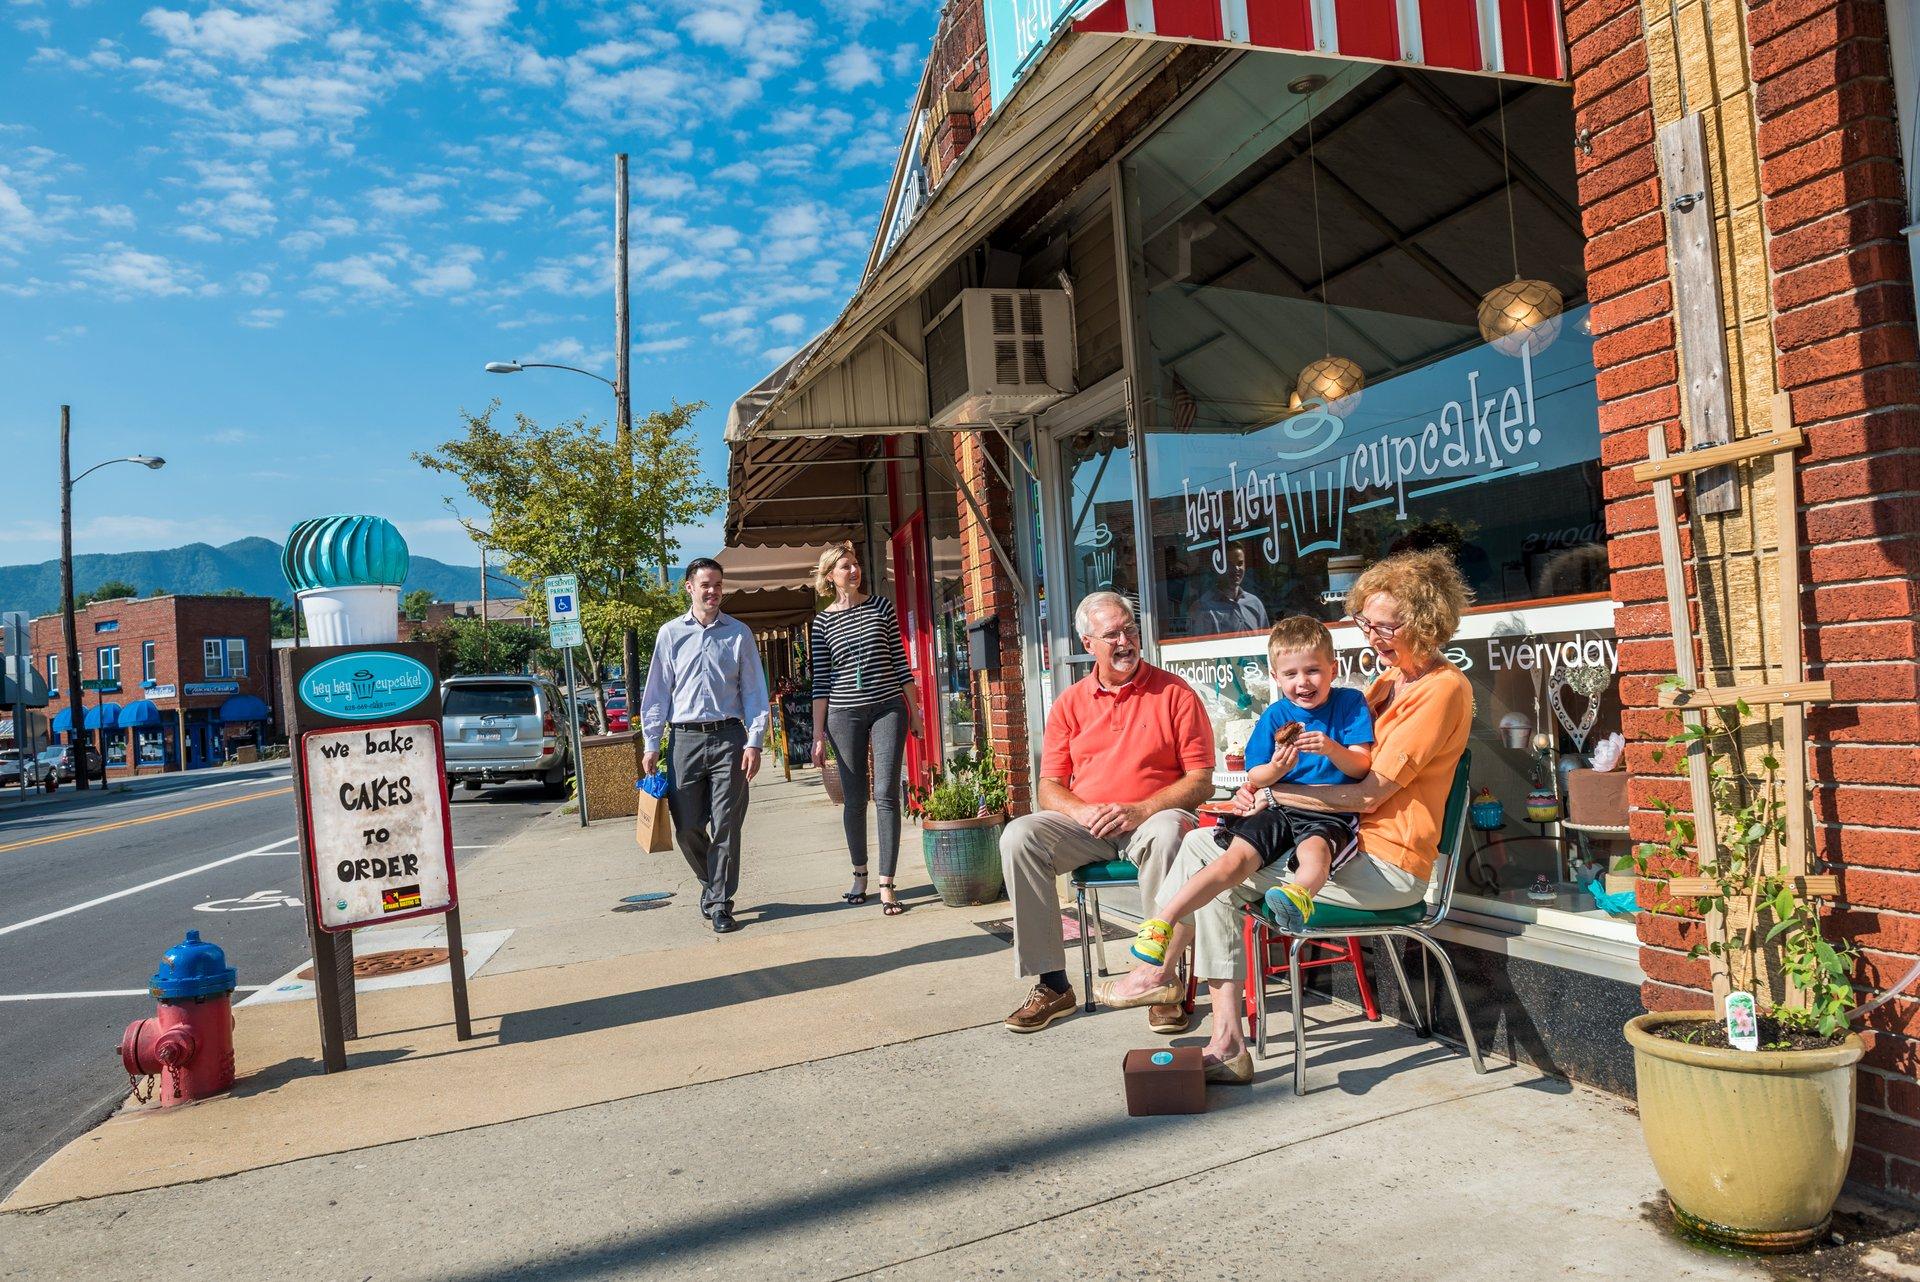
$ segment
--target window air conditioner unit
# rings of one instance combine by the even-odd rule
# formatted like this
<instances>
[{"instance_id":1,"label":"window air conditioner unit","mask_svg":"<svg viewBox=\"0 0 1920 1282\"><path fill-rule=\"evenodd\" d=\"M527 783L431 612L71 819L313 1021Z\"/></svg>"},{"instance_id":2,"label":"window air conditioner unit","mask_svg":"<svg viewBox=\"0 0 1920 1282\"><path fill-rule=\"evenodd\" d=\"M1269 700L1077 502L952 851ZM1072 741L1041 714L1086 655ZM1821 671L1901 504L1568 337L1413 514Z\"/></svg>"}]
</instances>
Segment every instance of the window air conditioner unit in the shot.
<instances>
[{"instance_id":1,"label":"window air conditioner unit","mask_svg":"<svg viewBox=\"0 0 1920 1282\"><path fill-rule=\"evenodd\" d=\"M1074 351L1069 298L1063 290L964 289L954 305L926 336L926 362L932 425L945 428L989 424L998 419L1028 415L1071 394Z\"/></svg>"}]
</instances>

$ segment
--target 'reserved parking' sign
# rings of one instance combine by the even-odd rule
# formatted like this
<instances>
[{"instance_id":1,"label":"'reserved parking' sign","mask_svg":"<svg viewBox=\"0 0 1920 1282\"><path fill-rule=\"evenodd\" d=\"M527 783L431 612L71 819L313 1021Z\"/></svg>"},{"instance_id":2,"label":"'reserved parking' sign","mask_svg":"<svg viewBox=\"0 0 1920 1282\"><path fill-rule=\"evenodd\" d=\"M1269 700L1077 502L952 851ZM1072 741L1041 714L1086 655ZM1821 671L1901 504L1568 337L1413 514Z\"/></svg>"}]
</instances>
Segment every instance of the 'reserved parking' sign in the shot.
<instances>
[{"instance_id":1,"label":"'reserved parking' sign","mask_svg":"<svg viewBox=\"0 0 1920 1282\"><path fill-rule=\"evenodd\" d=\"M301 735L304 816L316 890L316 910L321 929L334 932L447 911L456 905L451 829L437 721L409 721L309 731Z\"/></svg>"}]
</instances>

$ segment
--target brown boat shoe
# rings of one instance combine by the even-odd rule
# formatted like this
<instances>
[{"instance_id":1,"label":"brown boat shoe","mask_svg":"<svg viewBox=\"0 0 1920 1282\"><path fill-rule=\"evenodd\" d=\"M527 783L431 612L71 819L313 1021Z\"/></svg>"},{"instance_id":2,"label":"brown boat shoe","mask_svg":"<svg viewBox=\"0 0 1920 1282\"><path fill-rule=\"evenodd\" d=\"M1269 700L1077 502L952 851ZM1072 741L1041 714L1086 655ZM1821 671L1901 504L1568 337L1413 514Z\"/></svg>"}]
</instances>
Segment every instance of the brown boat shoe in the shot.
<instances>
[{"instance_id":1,"label":"brown boat shoe","mask_svg":"<svg viewBox=\"0 0 1920 1282\"><path fill-rule=\"evenodd\" d=\"M1148 1023L1154 1033L1171 1036L1186 1032L1192 1021L1183 1001L1171 1003L1155 1004L1149 1008Z\"/></svg>"},{"instance_id":2,"label":"brown boat shoe","mask_svg":"<svg viewBox=\"0 0 1920 1282\"><path fill-rule=\"evenodd\" d=\"M1070 986L1064 993L1056 993L1043 983L1036 982L1024 1004L1004 1020L1004 1026L1011 1031L1025 1033L1040 1031L1056 1019L1072 1013L1078 1004Z\"/></svg>"}]
</instances>

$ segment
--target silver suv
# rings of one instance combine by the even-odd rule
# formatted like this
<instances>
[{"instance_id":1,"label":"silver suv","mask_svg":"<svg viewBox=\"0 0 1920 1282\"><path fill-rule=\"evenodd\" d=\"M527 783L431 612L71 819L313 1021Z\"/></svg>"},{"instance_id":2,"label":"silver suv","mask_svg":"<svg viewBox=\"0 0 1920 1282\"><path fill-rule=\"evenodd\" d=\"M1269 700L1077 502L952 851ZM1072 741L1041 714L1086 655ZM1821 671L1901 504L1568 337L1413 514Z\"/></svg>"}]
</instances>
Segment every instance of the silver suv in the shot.
<instances>
[{"instance_id":1,"label":"silver suv","mask_svg":"<svg viewBox=\"0 0 1920 1282\"><path fill-rule=\"evenodd\" d=\"M564 703L557 687L542 678L520 675L450 677L442 686L442 723L449 784L459 782L476 791L483 783L516 780L541 781L549 798L565 797L572 766L570 741L564 722Z\"/></svg>"}]
</instances>

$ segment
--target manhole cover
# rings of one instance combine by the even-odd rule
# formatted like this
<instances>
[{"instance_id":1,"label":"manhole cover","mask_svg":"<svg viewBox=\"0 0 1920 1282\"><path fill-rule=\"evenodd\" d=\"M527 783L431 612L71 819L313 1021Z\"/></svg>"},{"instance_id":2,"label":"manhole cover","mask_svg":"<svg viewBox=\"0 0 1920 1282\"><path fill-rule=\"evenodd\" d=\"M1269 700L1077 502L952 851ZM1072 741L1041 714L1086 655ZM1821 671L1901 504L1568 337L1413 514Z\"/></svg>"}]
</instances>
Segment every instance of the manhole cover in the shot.
<instances>
[{"instance_id":1,"label":"manhole cover","mask_svg":"<svg viewBox=\"0 0 1920 1282\"><path fill-rule=\"evenodd\" d=\"M446 948L415 947L373 953L355 958L353 969L355 978L362 979L405 973L444 964L450 959ZM311 980L315 978L314 968L310 966L298 972L297 977L303 980Z\"/></svg>"},{"instance_id":2,"label":"manhole cover","mask_svg":"<svg viewBox=\"0 0 1920 1282\"><path fill-rule=\"evenodd\" d=\"M667 891L656 891L652 892L644 892L622 898L622 902L630 904L652 904L672 898L675 892Z\"/></svg>"}]
</instances>

